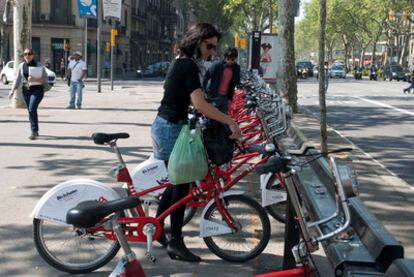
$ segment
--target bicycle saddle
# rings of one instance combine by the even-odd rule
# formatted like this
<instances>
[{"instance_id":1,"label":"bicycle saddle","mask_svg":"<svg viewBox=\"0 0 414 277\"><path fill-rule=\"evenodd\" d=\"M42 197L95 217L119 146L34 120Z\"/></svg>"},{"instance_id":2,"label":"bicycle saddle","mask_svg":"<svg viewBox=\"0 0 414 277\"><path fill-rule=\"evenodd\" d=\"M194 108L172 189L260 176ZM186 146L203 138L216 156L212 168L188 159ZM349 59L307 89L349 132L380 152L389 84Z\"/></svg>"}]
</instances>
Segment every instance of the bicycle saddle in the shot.
<instances>
[{"instance_id":1,"label":"bicycle saddle","mask_svg":"<svg viewBox=\"0 0 414 277\"><path fill-rule=\"evenodd\" d=\"M287 166L290 161L290 159L286 159L281 157L272 156L267 162L263 164L258 166L255 170L255 174L256 173L260 175L270 173L282 172L286 172L287 170Z\"/></svg>"},{"instance_id":2,"label":"bicycle saddle","mask_svg":"<svg viewBox=\"0 0 414 277\"><path fill-rule=\"evenodd\" d=\"M116 139L125 138L129 138L129 134L127 133L95 133L91 136L95 144L103 145L104 144L112 141Z\"/></svg>"},{"instance_id":3,"label":"bicycle saddle","mask_svg":"<svg viewBox=\"0 0 414 277\"><path fill-rule=\"evenodd\" d=\"M105 217L112 213L121 211L132 208L138 205L140 201L137 197L129 197L125 198L119 199L103 203L96 201L87 201L79 203L77 206L69 210L66 215L66 223L74 226L80 228L88 228L94 226L98 223Z\"/></svg>"}]
</instances>

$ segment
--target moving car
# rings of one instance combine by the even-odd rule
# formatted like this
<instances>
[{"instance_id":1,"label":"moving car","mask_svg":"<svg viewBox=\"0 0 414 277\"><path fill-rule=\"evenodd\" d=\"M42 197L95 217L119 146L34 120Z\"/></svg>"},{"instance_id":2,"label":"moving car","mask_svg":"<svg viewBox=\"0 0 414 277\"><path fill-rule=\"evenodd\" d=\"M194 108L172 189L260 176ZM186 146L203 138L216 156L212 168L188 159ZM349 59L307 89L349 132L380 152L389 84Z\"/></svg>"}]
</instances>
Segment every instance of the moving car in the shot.
<instances>
[{"instance_id":1,"label":"moving car","mask_svg":"<svg viewBox=\"0 0 414 277\"><path fill-rule=\"evenodd\" d=\"M341 78L345 79L346 77L346 70L344 65L340 64L333 64L330 69L330 74L329 74L331 78Z\"/></svg>"},{"instance_id":2,"label":"moving car","mask_svg":"<svg viewBox=\"0 0 414 277\"><path fill-rule=\"evenodd\" d=\"M385 80L387 79L390 81L395 80L399 81L402 80L406 80L406 76L404 71L401 65L397 64L392 64L390 65L386 65L384 69L383 79Z\"/></svg>"},{"instance_id":3,"label":"moving car","mask_svg":"<svg viewBox=\"0 0 414 277\"><path fill-rule=\"evenodd\" d=\"M15 76L14 67L14 61L9 61L9 63L8 61L2 70L1 69L0 76L1 80L3 84L9 84L9 83L14 81ZM49 69L45 67L46 72L48 76L48 80L49 84L53 86L56 82L56 74L52 71Z\"/></svg>"},{"instance_id":4,"label":"moving car","mask_svg":"<svg viewBox=\"0 0 414 277\"><path fill-rule=\"evenodd\" d=\"M301 61L296 64L296 70L298 73L298 70L302 68L306 68L307 72L307 76L312 77L314 76L313 68L314 68L313 64L309 61Z\"/></svg>"}]
</instances>

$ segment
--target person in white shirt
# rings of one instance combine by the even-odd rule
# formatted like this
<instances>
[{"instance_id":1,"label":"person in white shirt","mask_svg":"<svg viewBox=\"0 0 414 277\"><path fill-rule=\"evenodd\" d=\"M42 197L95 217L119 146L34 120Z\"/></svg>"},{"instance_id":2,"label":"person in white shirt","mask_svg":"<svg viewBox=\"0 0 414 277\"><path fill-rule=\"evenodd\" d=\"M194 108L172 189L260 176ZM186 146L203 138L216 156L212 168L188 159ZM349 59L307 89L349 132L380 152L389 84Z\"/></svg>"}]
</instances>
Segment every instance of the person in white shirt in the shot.
<instances>
[{"instance_id":1,"label":"person in white shirt","mask_svg":"<svg viewBox=\"0 0 414 277\"><path fill-rule=\"evenodd\" d=\"M68 66L68 78L70 78L70 99L68 109L75 109L75 99L76 101L76 107L81 110L82 104L82 95L83 91L84 83L83 83L86 78L87 74L87 65L82 59L81 61L82 53L77 50L74 54L74 60L71 61Z\"/></svg>"}]
</instances>

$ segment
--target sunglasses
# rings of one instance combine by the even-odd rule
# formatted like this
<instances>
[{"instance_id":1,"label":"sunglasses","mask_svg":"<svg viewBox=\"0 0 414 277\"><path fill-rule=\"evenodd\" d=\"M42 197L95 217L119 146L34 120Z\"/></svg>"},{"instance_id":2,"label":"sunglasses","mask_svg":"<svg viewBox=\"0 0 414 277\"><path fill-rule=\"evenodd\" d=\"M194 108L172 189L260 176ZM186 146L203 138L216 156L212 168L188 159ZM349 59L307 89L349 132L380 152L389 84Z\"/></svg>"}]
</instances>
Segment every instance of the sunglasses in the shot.
<instances>
[{"instance_id":1,"label":"sunglasses","mask_svg":"<svg viewBox=\"0 0 414 277\"><path fill-rule=\"evenodd\" d=\"M217 49L217 45L212 43L206 43L206 48L209 50L216 50Z\"/></svg>"},{"instance_id":2,"label":"sunglasses","mask_svg":"<svg viewBox=\"0 0 414 277\"><path fill-rule=\"evenodd\" d=\"M26 53L25 51L24 56L29 56L33 55L33 53L27 52Z\"/></svg>"}]
</instances>

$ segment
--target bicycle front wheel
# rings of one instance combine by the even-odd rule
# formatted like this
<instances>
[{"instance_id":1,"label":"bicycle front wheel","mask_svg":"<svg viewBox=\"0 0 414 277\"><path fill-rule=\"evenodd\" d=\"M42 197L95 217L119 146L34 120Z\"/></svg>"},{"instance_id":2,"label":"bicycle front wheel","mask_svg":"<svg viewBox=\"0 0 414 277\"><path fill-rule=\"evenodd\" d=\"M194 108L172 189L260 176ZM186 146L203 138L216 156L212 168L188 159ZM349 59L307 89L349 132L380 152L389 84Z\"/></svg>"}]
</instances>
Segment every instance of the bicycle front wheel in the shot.
<instances>
[{"instance_id":1,"label":"bicycle front wheel","mask_svg":"<svg viewBox=\"0 0 414 277\"><path fill-rule=\"evenodd\" d=\"M68 273L77 274L82 274L91 272L105 265L116 255L120 248L119 242L106 239L102 233L90 233L83 229L76 228L72 226L57 225L40 219L33 219L33 232L35 245L39 253L47 263L57 269Z\"/></svg>"},{"instance_id":2,"label":"bicycle front wheel","mask_svg":"<svg viewBox=\"0 0 414 277\"><path fill-rule=\"evenodd\" d=\"M213 236L203 238L209 250L226 261L237 262L243 262L254 258L264 251L269 241L270 237L270 224L268 216L262 207L254 200L244 195L230 195L222 198L222 203L231 215L238 229L235 233ZM208 208L203 219L224 222L222 217L217 207L216 202Z\"/></svg>"}]
</instances>

